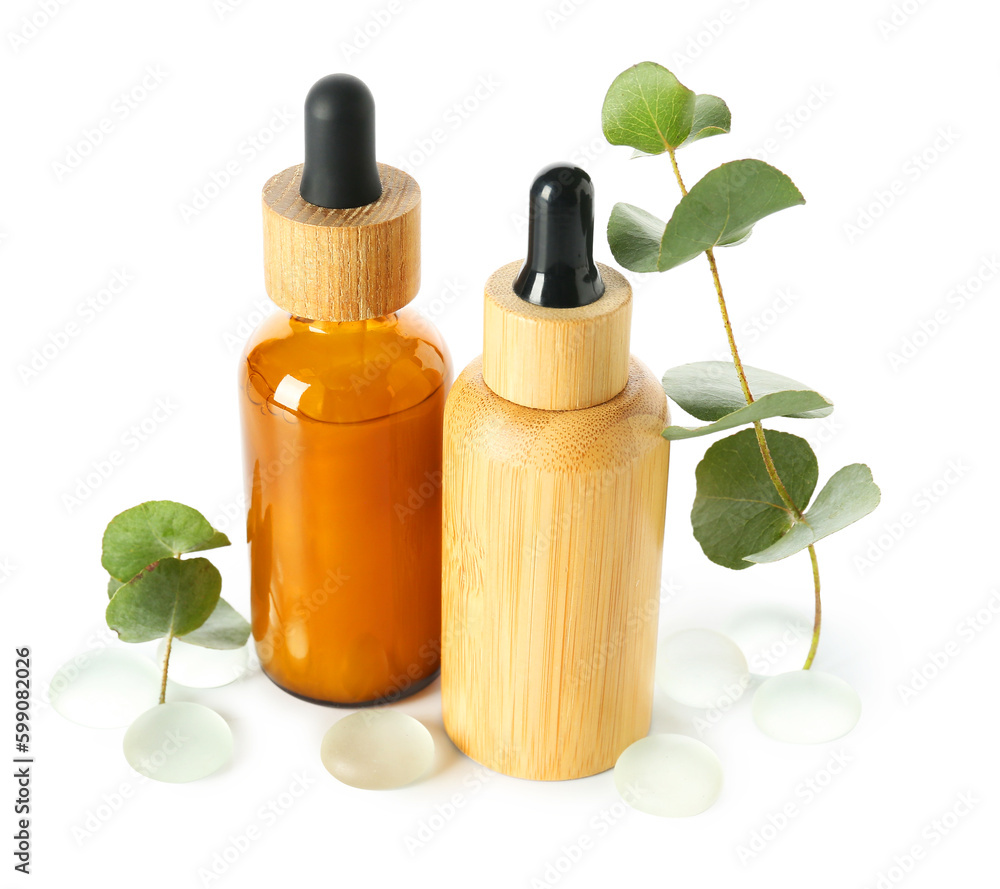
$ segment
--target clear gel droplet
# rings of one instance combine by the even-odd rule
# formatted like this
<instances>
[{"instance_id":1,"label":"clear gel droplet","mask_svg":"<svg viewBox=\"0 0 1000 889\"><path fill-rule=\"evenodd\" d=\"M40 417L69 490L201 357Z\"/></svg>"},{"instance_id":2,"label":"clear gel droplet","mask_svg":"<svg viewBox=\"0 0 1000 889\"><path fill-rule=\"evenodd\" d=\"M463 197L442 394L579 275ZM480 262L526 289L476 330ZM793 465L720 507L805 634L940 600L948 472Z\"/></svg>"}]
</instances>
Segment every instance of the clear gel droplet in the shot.
<instances>
[{"instance_id":1,"label":"clear gel droplet","mask_svg":"<svg viewBox=\"0 0 1000 889\"><path fill-rule=\"evenodd\" d=\"M393 710L362 710L342 718L327 731L321 744L321 759L327 770L342 783L364 789L394 789L408 785L422 776L431 768L434 757L434 741L426 727L413 717Z\"/></svg>"},{"instance_id":2,"label":"clear gel droplet","mask_svg":"<svg viewBox=\"0 0 1000 889\"><path fill-rule=\"evenodd\" d=\"M657 680L664 692L678 702L688 706L702 708L714 707L738 699L749 684L750 677L746 659L739 647L731 639L719 632L707 629L691 629L672 634L659 643L657 653Z\"/></svg>"},{"instance_id":3,"label":"clear gel droplet","mask_svg":"<svg viewBox=\"0 0 1000 889\"><path fill-rule=\"evenodd\" d=\"M861 715L861 701L855 690L845 681L835 676L810 669L792 671L772 677L764 682L754 695L752 711L754 720L760 730L776 740L803 744L820 743L835 740L851 731Z\"/></svg>"},{"instance_id":4,"label":"clear gel droplet","mask_svg":"<svg viewBox=\"0 0 1000 889\"><path fill-rule=\"evenodd\" d=\"M82 653L62 666L53 677L49 689L49 700L56 712L72 722L95 728L115 728L127 725L156 702L159 695L161 677L154 663L143 655L115 648L105 648Z\"/></svg>"},{"instance_id":5,"label":"clear gel droplet","mask_svg":"<svg viewBox=\"0 0 1000 889\"><path fill-rule=\"evenodd\" d=\"M174 639L172 643L169 667L169 677L171 681L190 688L212 688L226 685L241 677L247 670L249 659L249 651L246 645L236 649L211 649L187 643L180 639ZM161 640L157 650L157 660L161 667L166 646L166 640Z\"/></svg>"},{"instance_id":6,"label":"clear gel droplet","mask_svg":"<svg viewBox=\"0 0 1000 889\"><path fill-rule=\"evenodd\" d=\"M223 718L213 710L193 702L169 702L145 711L131 724L125 734L123 747L126 759L137 772L158 781L169 783L185 783L208 776L228 762L232 755L233 743L231 730Z\"/></svg>"},{"instance_id":7,"label":"clear gel droplet","mask_svg":"<svg viewBox=\"0 0 1000 889\"><path fill-rule=\"evenodd\" d=\"M720 794L723 782L723 770L719 758L707 745L691 737L675 734L656 734L639 740L628 747L618 759L614 771L615 785L623 800L637 810L664 817L685 817L700 814L712 806Z\"/></svg>"}]
</instances>

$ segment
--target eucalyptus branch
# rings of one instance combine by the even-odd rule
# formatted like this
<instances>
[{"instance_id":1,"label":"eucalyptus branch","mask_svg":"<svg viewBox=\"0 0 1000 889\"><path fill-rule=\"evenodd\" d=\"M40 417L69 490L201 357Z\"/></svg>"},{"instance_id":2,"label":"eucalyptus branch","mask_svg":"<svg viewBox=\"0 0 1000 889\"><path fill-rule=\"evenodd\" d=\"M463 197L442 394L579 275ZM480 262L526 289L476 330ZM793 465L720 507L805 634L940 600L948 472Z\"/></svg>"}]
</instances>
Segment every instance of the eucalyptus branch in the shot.
<instances>
[{"instance_id":1,"label":"eucalyptus branch","mask_svg":"<svg viewBox=\"0 0 1000 889\"><path fill-rule=\"evenodd\" d=\"M707 257L734 367L747 405L752 405L754 400L738 350L729 315L713 248L708 248L705 252ZM769 448L761 422L754 420L753 425L761 456L768 475L779 497L791 516L793 523L803 521L803 514L793 501L779 475ZM821 625L820 578L815 548L811 544L808 548L813 571L815 607L812 641L803 669L810 669L818 647ZM676 158L675 149L667 149L676 180L683 196L688 195Z\"/></svg>"},{"instance_id":2,"label":"eucalyptus branch","mask_svg":"<svg viewBox=\"0 0 1000 889\"><path fill-rule=\"evenodd\" d=\"M221 596L222 578L217 568L206 557L182 558L186 555L230 545L228 538L195 509L172 501L148 501L116 515L106 527L102 541L102 564L108 573L108 601L105 611L106 622L123 642L138 643L166 639L158 704L165 703L169 664L175 636L186 643L213 649L237 649L246 644L252 627Z\"/></svg>"},{"instance_id":3,"label":"eucalyptus branch","mask_svg":"<svg viewBox=\"0 0 1000 889\"><path fill-rule=\"evenodd\" d=\"M737 347L716 260L715 248L743 243L761 219L806 202L790 177L761 160L745 159L722 163L688 188L677 163L676 150L701 140L731 131L731 111L720 97L692 92L667 69L653 62L640 62L619 74L609 88L602 107L602 129L610 144L634 148L634 156L667 154L682 197L667 221L633 204L615 203L608 224L608 241L615 259L631 272L666 272L705 253L709 265L732 361L698 361L667 370L662 385L670 398L704 426L667 426L662 436L673 442L738 429L709 447L696 468L696 492L691 514L692 531L707 558L734 571L808 551L813 575L815 610L813 637L803 669L810 669L818 647L822 618L819 569L814 543L872 512L881 496L868 467L858 462L841 468L831 476L810 505L820 470L816 455L805 438L774 429L765 433L762 421L776 416L810 420L829 415L834 404L814 389L785 376L743 364Z\"/></svg>"}]
</instances>

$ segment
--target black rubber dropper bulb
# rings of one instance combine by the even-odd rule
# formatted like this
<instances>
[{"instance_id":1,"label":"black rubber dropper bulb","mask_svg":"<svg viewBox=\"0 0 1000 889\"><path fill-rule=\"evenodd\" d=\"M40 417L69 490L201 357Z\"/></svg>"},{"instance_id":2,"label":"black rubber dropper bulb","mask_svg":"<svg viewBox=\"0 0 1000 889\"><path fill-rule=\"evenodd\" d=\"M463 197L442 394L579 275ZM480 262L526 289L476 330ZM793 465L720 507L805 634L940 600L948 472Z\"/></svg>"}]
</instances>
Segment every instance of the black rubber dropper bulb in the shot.
<instances>
[{"instance_id":1,"label":"black rubber dropper bulb","mask_svg":"<svg viewBox=\"0 0 1000 889\"><path fill-rule=\"evenodd\" d=\"M305 156L299 194L308 202L326 208L354 208L374 202L381 196L382 188L375 156L375 104L372 94L363 81L349 74L334 74L322 78L312 86L305 100Z\"/></svg>"},{"instance_id":2,"label":"black rubber dropper bulb","mask_svg":"<svg viewBox=\"0 0 1000 889\"><path fill-rule=\"evenodd\" d=\"M593 258L594 220L594 188L590 177L583 169L570 164L558 163L545 167L536 176L529 193L529 240L527 257L513 284L513 290L521 299L540 306L558 308L580 307L594 302L604 294L605 287Z\"/></svg>"}]
</instances>

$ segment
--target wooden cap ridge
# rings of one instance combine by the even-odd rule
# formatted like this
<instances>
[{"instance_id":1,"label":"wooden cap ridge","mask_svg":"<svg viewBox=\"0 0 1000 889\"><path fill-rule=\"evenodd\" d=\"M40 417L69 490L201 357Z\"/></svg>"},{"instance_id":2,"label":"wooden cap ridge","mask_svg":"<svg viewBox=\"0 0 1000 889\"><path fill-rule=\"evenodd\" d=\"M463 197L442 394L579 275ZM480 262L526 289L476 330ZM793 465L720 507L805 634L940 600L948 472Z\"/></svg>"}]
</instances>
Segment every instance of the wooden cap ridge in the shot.
<instances>
[{"instance_id":1,"label":"wooden cap ridge","mask_svg":"<svg viewBox=\"0 0 1000 889\"><path fill-rule=\"evenodd\" d=\"M297 316L325 321L355 321L386 315L405 307L417 294L420 282L420 190L416 181L404 171L382 163L377 164L383 194L371 203L348 209L332 209L309 203L299 193L303 165L292 166L270 178L262 189L265 287L270 298L280 307Z\"/></svg>"},{"instance_id":2,"label":"wooden cap ridge","mask_svg":"<svg viewBox=\"0 0 1000 889\"><path fill-rule=\"evenodd\" d=\"M511 287L523 263L518 260L499 268L488 280L485 286L483 380L495 394L525 407L549 410L576 410L601 404L620 394L628 381L632 290L626 279L613 268L597 263L606 292L591 304L569 308L555 308L536 305L520 298Z\"/></svg>"}]
</instances>

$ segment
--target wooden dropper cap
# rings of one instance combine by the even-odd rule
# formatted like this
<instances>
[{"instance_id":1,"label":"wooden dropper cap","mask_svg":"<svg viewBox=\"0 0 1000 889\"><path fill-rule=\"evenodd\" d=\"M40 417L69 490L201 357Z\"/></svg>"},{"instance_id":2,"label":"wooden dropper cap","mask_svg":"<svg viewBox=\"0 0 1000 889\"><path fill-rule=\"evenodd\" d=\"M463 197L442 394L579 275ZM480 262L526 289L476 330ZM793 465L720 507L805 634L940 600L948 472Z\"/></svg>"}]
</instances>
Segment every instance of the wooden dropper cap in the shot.
<instances>
[{"instance_id":1,"label":"wooden dropper cap","mask_svg":"<svg viewBox=\"0 0 1000 889\"><path fill-rule=\"evenodd\" d=\"M311 89L305 101L305 162L272 176L263 187L264 257L265 284L268 295L278 306L295 315L315 320L354 321L390 314L407 305L418 292L420 280L420 190L415 180L403 171L375 161L374 100L365 83L351 75L339 74L321 78Z\"/></svg>"},{"instance_id":2,"label":"wooden dropper cap","mask_svg":"<svg viewBox=\"0 0 1000 889\"><path fill-rule=\"evenodd\" d=\"M628 379L632 288L620 273L593 260L594 212L594 187L587 172L570 164L555 164L543 169L534 180L529 197L529 243L527 259L500 267L487 281L485 291L483 378L488 387L507 400L526 407L549 410L576 410L604 403L623 391Z\"/></svg>"}]
</instances>

